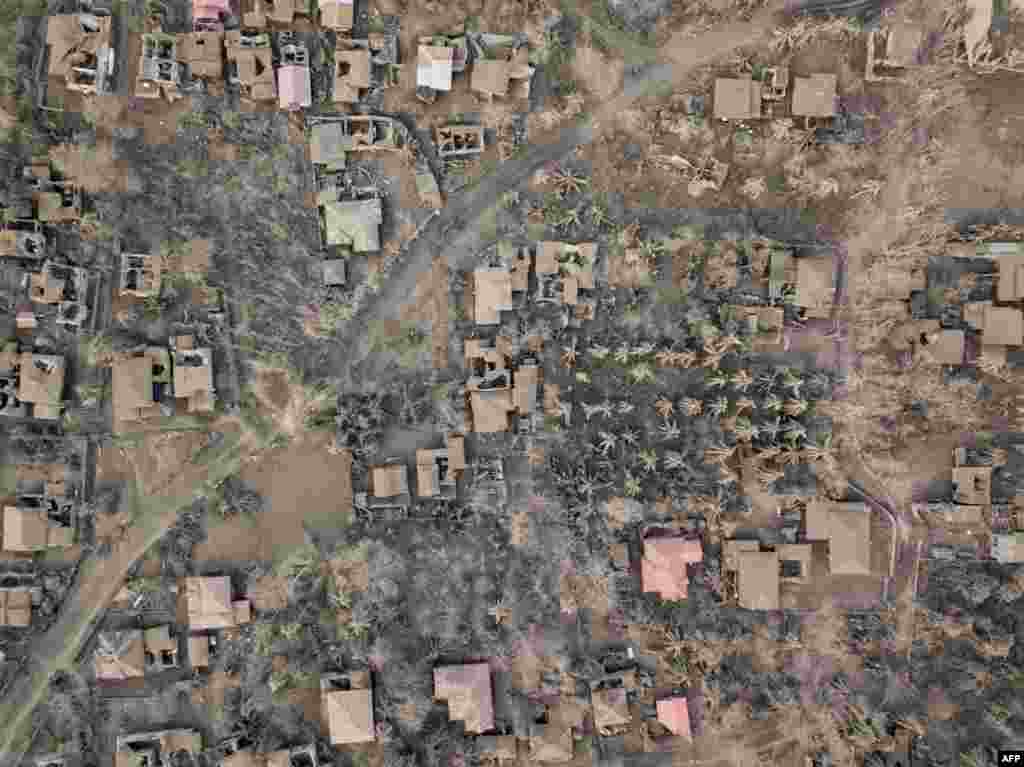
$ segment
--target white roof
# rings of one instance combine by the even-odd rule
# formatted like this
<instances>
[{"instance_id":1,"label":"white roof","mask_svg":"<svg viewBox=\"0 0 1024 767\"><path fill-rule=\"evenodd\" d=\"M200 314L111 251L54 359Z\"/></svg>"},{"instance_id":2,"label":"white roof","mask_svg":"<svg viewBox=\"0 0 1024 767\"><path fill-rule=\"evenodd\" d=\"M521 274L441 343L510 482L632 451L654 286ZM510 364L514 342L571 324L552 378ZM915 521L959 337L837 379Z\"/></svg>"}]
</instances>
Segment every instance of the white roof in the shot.
<instances>
[{"instance_id":1,"label":"white roof","mask_svg":"<svg viewBox=\"0 0 1024 767\"><path fill-rule=\"evenodd\" d=\"M417 58L417 87L424 86L437 91L450 91L452 87L453 61L453 49L439 46L420 45Z\"/></svg>"}]
</instances>

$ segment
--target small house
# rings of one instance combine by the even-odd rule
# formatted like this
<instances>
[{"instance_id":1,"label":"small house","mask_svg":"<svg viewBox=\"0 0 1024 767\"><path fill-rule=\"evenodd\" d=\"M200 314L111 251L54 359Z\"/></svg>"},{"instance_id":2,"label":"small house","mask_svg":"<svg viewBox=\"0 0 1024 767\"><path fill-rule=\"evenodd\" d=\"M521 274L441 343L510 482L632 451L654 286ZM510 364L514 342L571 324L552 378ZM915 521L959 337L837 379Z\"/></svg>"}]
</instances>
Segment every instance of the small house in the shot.
<instances>
[{"instance_id":1,"label":"small house","mask_svg":"<svg viewBox=\"0 0 1024 767\"><path fill-rule=\"evenodd\" d=\"M162 281L163 263L161 256L155 255L122 253L120 257L120 266L119 289L122 295L128 295L138 298L146 298L159 295Z\"/></svg>"},{"instance_id":2,"label":"small house","mask_svg":"<svg viewBox=\"0 0 1024 767\"><path fill-rule=\"evenodd\" d=\"M175 339L175 346L172 358L173 366L173 382L174 398L185 401L185 411L191 413L208 413L214 411L215 393L213 382L212 350L208 348L194 348L194 338L190 336L180 336Z\"/></svg>"},{"instance_id":3,"label":"small house","mask_svg":"<svg viewBox=\"0 0 1024 767\"><path fill-rule=\"evenodd\" d=\"M421 42L417 49L416 83L418 89L426 89L432 93L437 92L446 92L451 90L453 76L456 48L445 45L435 45Z\"/></svg>"},{"instance_id":4,"label":"small house","mask_svg":"<svg viewBox=\"0 0 1024 767\"><path fill-rule=\"evenodd\" d=\"M761 83L748 76L736 78L716 78L714 85L714 96L713 101L714 117L725 120L742 120L757 119L761 117L761 108L762 98Z\"/></svg>"},{"instance_id":5,"label":"small house","mask_svg":"<svg viewBox=\"0 0 1024 767\"><path fill-rule=\"evenodd\" d=\"M988 506L991 502L991 482L992 466L955 466L952 470L952 478L954 490L954 499L957 504Z\"/></svg>"},{"instance_id":6,"label":"small house","mask_svg":"<svg viewBox=\"0 0 1024 767\"><path fill-rule=\"evenodd\" d=\"M466 467L465 460L464 436L457 434L447 436L445 448L432 450L420 449L416 451L417 477L417 494L421 497L435 497L454 498L456 494L457 480Z\"/></svg>"},{"instance_id":7,"label":"small house","mask_svg":"<svg viewBox=\"0 0 1024 767\"><path fill-rule=\"evenodd\" d=\"M477 155L484 151L484 130L482 125L474 125L458 123L435 127L435 143L437 147L438 156L443 159Z\"/></svg>"},{"instance_id":8,"label":"small house","mask_svg":"<svg viewBox=\"0 0 1024 767\"><path fill-rule=\"evenodd\" d=\"M192 0L192 16L193 28L195 32L216 34L223 32L225 20L232 15L232 10L230 0Z\"/></svg>"},{"instance_id":9,"label":"small house","mask_svg":"<svg viewBox=\"0 0 1024 767\"><path fill-rule=\"evenodd\" d=\"M655 593L661 600L672 601L687 599L688 594L688 582L687 565L703 561L703 551L700 541L674 537L652 537L643 540L643 558L641 562L641 574L642 588L645 593Z\"/></svg>"},{"instance_id":10,"label":"small house","mask_svg":"<svg viewBox=\"0 0 1024 767\"><path fill-rule=\"evenodd\" d=\"M373 498L388 499L408 495L409 491L407 466L403 463L393 462L371 468L371 483Z\"/></svg>"},{"instance_id":11,"label":"small house","mask_svg":"<svg viewBox=\"0 0 1024 767\"><path fill-rule=\"evenodd\" d=\"M753 610L778 610L780 606L780 566L779 557L776 551L743 550L736 552L738 601L740 607Z\"/></svg>"},{"instance_id":12,"label":"small house","mask_svg":"<svg viewBox=\"0 0 1024 767\"><path fill-rule=\"evenodd\" d=\"M47 16L46 42L49 52L48 75L53 78L63 80L66 89L84 94L102 94L109 90L114 67L114 57L111 16L99 16L89 13L77 13Z\"/></svg>"},{"instance_id":13,"label":"small house","mask_svg":"<svg viewBox=\"0 0 1024 767\"><path fill-rule=\"evenodd\" d=\"M149 347L144 350L119 357L112 363L112 378L111 395L115 430L119 424L142 421L162 414L160 404L170 389L172 382L171 358L168 350L158 347Z\"/></svg>"},{"instance_id":14,"label":"small house","mask_svg":"<svg viewBox=\"0 0 1024 767\"><path fill-rule=\"evenodd\" d=\"M342 201L326 199L320 202L321 222L326 244L346 246L356 253L367 253L380 251L380 227L383 220L381 201L378 196L362 200L346 200Z\"/></svg>"},{"instance_id":15,"label":"small house","mask_svg":"<svg viewBox=\"0 0 1024 767\"><path fill-rule=\"evenodd\" d=\"M354 17L354 0L318 0L321 26L332 31L343 33L348 32L352 29Z\"/></svg>"},{"instance_id":16,"label":"small house","mask_svg":"<svg viewBox=\"0 0 1024 767\"><path fill-rule=\"evenodd\" d=\"M161 33L143 33L142 38L142 49L139 62L135 87L135 97L156 99L163 98L173 102L180 96L179 88L182 80L182 72L176 38L172 35Z\"/></svg>"},{"instance_id":17,"label":"small house","mask_svg":"<svg viewBox=\"0 0 1024 767\"><path fill-rule=\"evenodd\" d=\"M354 104L360 100L362 91L371 87L371 54L368 47L359 47L345 48L340 45L335 49L334 68L334 102L339 103L347 103Z\"/></svg>"},{"instance_id":18,"label":"small house","mask_svg":"<svg viewBox=\"0 0 1024 767\"><path fill-rule=\"evenodd\" d=\"M19 358L17 377L18 382L17 397L21 402L31 407L31 417L40 419L53 420L60 418L63 402L63 393L65 374L65 360L62 356L37 354L23 352Z\"/></svg>"},{"instance_id":19,"label":"small house","mask_svg":"<svg viewBox=\"0 0 1024 767\"><path fill-rule=\"evenodd\" d=\"M837 113L837 77L833 74L813 74L808 77L794 77L791 112L793 116L809 118L831 118Z\"/></svg>"},{"instance_id":20,"label":"small house","mask_svg":"<svg viewBox=\"0 0 1024 767\"><path fill-rule=\"evenodd\" d=\"M225 33L225 45L228 64L228 77L231 82L239 86L243 96L253 101L260 102L271 101L278 95L272 62L272 53L270 37L267 32L254 32L246 30L230 30Z\"/></svg>"},{"instance_id":21,"label":"small house","mask_svg":"<svg viewBox=\"0 0 1024 767\"><path fill-rule=\"evenodd\" d=\"M512 293L512 281L509 269L500 267L483 267L472 271L473 319L479 325L497 325L500 321L500 312L514 309Z\"/></svg>"},{"instance_id":22,"label":"small house","mask_svg":"<svg viewBox=\"0 0 1024 767\"><path fill-rule=\"evenodd\" d=\"M251 607L248 600L233 600L230 577L226 576L208 577L184 577L183 599L189 628L192 632L232 628L251 621Z\"/></svg>"},{"instance_id":23,"label":"small house","mask_svg":"<svg viewBox=\"0 0 1024 767\"><path fill-rule=\"evenodd\" d=\"M1016 531L1007 533L994 534L992 538L992 557L997 561L1004 564L1024 563L1024 531Z\"/></svg>"},{"instance_id":24,"label":"small house","mask_svg":"<svg viewBox=\"0 0 1024 767\"><path fill-rule=\"evenodd\" d=\"M434 669L434 699L448 703L450 720L463 722L466 732L470 734L480 734L493 730L495 725L491 675L488 663L472 663L462 665L442 666Z\"/></svg>"},{"instance_id":25,"label":"small house","mask_svg":"<svg viewBox=\"0 0 1024 767\"><path fill-rule=\"evenodd\" d=\"M0 588L0 626L15 627L27 627L31 625L32 596L30 588Z\"/></svg>"},{"instance_id":26,"label":"small house","mask_svg":"<svg viewBox=\"0 0 1024 767\"><path fill-rule=\"evenodd\" d=\"M277 71L277 88L279 96L279 105L282 110L295 111L311 106L311 83L308 56L308 52L304 45L290 41L281 46L281 65Z\"/></svg>"},{"instance_id":27,"label":"small house","mask_svg":"<svg viewBox=\"0 0 1024 767\"><path fill-rule=\"evenodd\" d=\"M60 521L51 517L46 509L15 506L4 506L3 511L3 532L2 547L3 551L29 553L69 547L74 543L74 533L73 520Z\"/></svg>"},{"instance_id":28,"label":"small house","mask_svg":"<svg viewBox=\"0 0 1024 767\"><path fill-rule=\"evenodd\" d=\"M186 33L179 36L179 49L182 62L188 65L190 73L195 77L211 80L219 80L223 77L224 69L224 32L206 30ZM206 5L207 9L219 9L218 5Z\"/></svg>"},{"instance_id":29,"label":"small house","mask_svg":"<svg viewBox=\"0 0 1024 767\"><path fill-rule=\"evenodd\" d=\"M197 731L189 729L178 729L117 736L114 758L114 767L169 767L173 764L178 764L184 757L184 763L193 763L202 750L202 737Z\"/></svg>"},{"instance_id":30,"label":"small house","mask_svg":"<svg viewBox=\"0 0 1024 767\"><path fill-rule=\"evenodd\" d=\"M691 739L691 729L687 698L680 696L675 696L658 700L656 704L657 721L669 731L673 736Z\"/></svg>"},{"instance_id":31,"label":"small house","mask_svg":"<svg viewBox=\"0 0 1024 767\"><path fill-rule=\"evenodd\" d=\"M322 705L329 730L331 744L342 745L373 742L376 738L373 711L373 697L369 673L352 673L344 675L329 675L321 680Z\"/></svg>"}]
</instances>

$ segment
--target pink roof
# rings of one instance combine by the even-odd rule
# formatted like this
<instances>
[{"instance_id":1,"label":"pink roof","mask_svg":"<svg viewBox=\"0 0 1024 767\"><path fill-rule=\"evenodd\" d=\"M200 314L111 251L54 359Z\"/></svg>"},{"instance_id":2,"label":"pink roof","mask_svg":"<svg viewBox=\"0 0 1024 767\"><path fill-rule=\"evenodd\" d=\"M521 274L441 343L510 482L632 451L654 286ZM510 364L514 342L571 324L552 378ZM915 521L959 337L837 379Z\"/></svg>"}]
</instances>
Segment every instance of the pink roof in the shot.
<instances>
[{"instance_id":1,"label":"pink roof","mask_svg":"<svg viewBox=\"0 0 1024 767\"><path fill-rule=\"evenodd\" d=\"M690 722L687 699L683 697L675 697L657 701L657 720L662 724L674 735L689 738L691 734Z\"/></svg>"},{"instance_id":2,"label":"pink roof","mask_svg":"<svg viewBox=\"0 0 1024 767\"><path fill-rule=\"evenodd\" d=\"M310 106L311 102L310 79L308 67L295 65L287 65L278 68L278 80L279 102L282 109L292 110Z\"/></svg>"},{"instance_id":3,"label":"pink roof","mask_svg":"<svg viewBox=\"0 0 1024 767\"><path fill-rule=\"evenodd\" d=\"M448 699L450 707L455 700L463 699L471 711L474 721L471 726L467 721L467 732L485 733L495 727L491 682L491 670L487 662L439 667L434 668L434 696L439 699Z\"/></svg>"},{"instance_id":4,"label":"pink roof","mask_svg":"<svg viewBox=\"0 0 1024 767\"><path fill-rule=\"evenodd\" d=\"M221 14L230 15L231 11L230 0L193 0L193 18L214 18Z\"/></svg>"},{"instance_id":5,"label":"pink roof","mask_svg":"<svg viewBox=\"0 0 1024 767\"><path fill-rule=\"evenodd\" d=\"M688 578L685 565L702 561L703 555L700 541L680 538L651 538L644 541L644 554L641 564L641 578L644 592L656 593L666 600L680 600L688 597Z\"/></svg>"}]
</instances>

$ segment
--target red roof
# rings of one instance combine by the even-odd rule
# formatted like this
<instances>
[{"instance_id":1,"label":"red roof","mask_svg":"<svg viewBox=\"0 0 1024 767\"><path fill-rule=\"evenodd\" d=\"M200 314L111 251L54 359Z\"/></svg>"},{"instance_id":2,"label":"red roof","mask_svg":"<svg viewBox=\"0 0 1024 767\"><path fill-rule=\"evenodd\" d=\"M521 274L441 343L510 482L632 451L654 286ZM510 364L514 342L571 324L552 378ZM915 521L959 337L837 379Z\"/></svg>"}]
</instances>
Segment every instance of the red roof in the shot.
<instances>
[{"instance_id":1,"label":"red roof","mask_svg":"<svg viewBox=\"0 0 1024 767\"><path fill-rule=\"evenodd\" d=\"M674 735L687 738L691 737L691 731L687 699L683 697L675 697L657 701L657 720L662 724Z\"/></svg>"},{"instance_id":2,"label":"red roof","mask_svg":"<svg viewBox=\"0 0 1024 767\"><path fill-rule=\"evenodd\" d=\"M310 81L309 69L305 66L291 65L286 65L278 68L278 80L279 102L282 109L297 109L310 106L311 102Z\"/></svg>"},{"instance_id":3,"label":"red roof","mask_svg":"<svg viewBox=\"0 0 1024 767\"><path fill-rule=\"evenodd\" d=\"M652 538L644 540L644 554L641 564L641 577L644 592L657 593L662 599L675 601L687 598L688 592L688 578L685 565L702 561L703 555L700 541L680 538Z\"/></svg>"}]
</instances>

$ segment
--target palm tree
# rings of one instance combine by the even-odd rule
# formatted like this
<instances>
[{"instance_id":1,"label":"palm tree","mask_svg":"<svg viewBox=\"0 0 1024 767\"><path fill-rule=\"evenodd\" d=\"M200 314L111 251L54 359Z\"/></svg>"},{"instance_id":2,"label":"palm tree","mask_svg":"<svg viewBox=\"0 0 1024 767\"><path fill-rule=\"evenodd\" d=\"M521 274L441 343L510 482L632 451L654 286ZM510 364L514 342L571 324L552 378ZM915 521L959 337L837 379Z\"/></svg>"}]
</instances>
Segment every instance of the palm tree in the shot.
<instances>
[{"instance_id":1,"label":"palm tree","mask_svg":"<svg viewBox=\"0 0 1024 767\"><path fill-rule=\"evenodd\" d=\"M768 370L758 376L757 381L758 386L764 394L765 393L770 392L774 387L777 381L778 375L776 371L772 370Z\"/></svg>"},{"instance_id":2,"label":"palm tree","mask_svg":"<svg viewBox=\"0 0 1024 767\"><path fill-rule=\"evenodd\" d=\"M717 370L720 366L723 358L728 351L714 343L705 344L704 355L700 362L701 366Z\"/></svg>"},{"instance_id":3,"label":"palm tree","mask_svg":"<svg viewBox=\"0 0 1024 767\"><path fill-rule=\"evenodd\" d=\"M673 363L675 352L667 350L661 350L656 353L655 358L657 364L663 367L671 367Z\"/></svg>"},{"instance_id":4,"label":"palm tree","mask_svg":"<svg viewBox=\"0 0 1024 767\"><path fill-rule=\"evenodd\" d=\"M621 365L626 365L630 359L630 347L627 345L622 345L615 351L614 356L615 362Z\"/></svg>"},{"instance_id":5,"label":"palm tree","mask_svg":"<svg viewBox=\"0 0 1024 767\"><path fill-rule=\"evenodd\" d=\"M606 456L613 450L614 450L617 444L617 439L615 435L606 431L600 431L598 435L600 440L599 449L602 454Z\"/></svg>"},{"instance_id":6,"label":"palm tree","mask_svg":"<svg viewBox=\"0 0 1024 767\"><path fill-rule=\"evenodd\" d=\"M735 454L736 448L733 446L717 445L705 449L703 457L704 462L710 464L723 464L731 458Z\"/></svg>"},{"instance_id":7,"label":"palm tree","mask_svg":"<svg viewBox=\"0 0 1024 767\"><path fill-rule=\"evenodd\" d=\"M636 431L632 429L626 429L621 432L621 438L624 443L630 446L635 447L638 441L638 435Z\"/></svg>"},{"instance_id":8,"label":"palm tree","mask_svg":"<svg viewBox=\"0 0 1024 767\"><path fill-rule=\"evenodd\" d=\"M783 386L792 390L794 398L799 398L799 391L803 384L803 382L799 375L793 370L787 367L783 372Z\"/></svg>"},{"instance_id":9,"label":"palm tree","mask_svg":"<svg viewBox=\"0 0 1024 767\"><path fill-rule=\"evenodd\" d=\"M638 452L638 457L645 473L649 473L655 470L657 465L657 452L652 448L646 448Z\"/></svg>"},{"instance_id":10,"label":"palm tree","mask_svg":"<svg viewBox=\"0 0 1024 767\"><path fill-rule=\"evenodd\" d=\"M709 388L714 388L725 387L730 381L729 375L725 372L717 369L707 380L707 384Z\"/></svg>"},{"instance_id":11,"label":"palm tree","mask_svg":"<svg viewBox=\"0 0 1024 767\"><path fill-rule=\"evenodd\" d=\"M793 417L798 417L808 410L808 402L805 400L799 400L791 399L785 401L783 405L783 411L786 416Z\"/></svg>"},{"instance_id":12,"label":"palm tree","mask_svg":"<svg viewBox=\"0 0 1024 767\"><path fill-rule=\"evenodd\" d=\"M663 460L666 470L682 470L685 466L685 459L683 455L676 451L667 451Z\"/></svg>"},{"instance_id":13,"label":"palm tree","mask_svg":"<svg viewBox=\"0 0 1024 767\"><path fill-rule=\"evenodd\" d=\"M701 415L703 411L703 402L700 400L692 398L684 398L682 401L683 408L688 416L693 417Z\"/></svg>"},{"instance_id":14,"label":"palm tree","mask_svg":"<svg viewBox=\"0 0 1024 767\"><path fill-rule=\"evenodd\" d=\"M728 411L729 403L728 399L724 396L718 398L711 403L710 410L711 414L715 417L720 417Z\"/></svg>"},{"instance_id":15,"label":"palm tree","mask_svg":"<svg viewBox=\"0 0 1024 767\"><path fill-rule=\"evenodd\" d=\"M745 412L750 412L754 410L757 404L751 399L747 397L744 397L737 400L736 405L737 414Z\"/></svg>"},{"instance_id":16,"label":"palm tree","mask_svg":"<svg viewBox=\"0 0 1024 767\"><path fill-rule=\"evenodd\" d=\"M837 465L836 454L831 444L832 439L831 435L827 435L820 443L808 445L805 450L808 460L812 462L822 462L828 471L834 471Z\"/></svg>"},{"instance_id":17,"label":"palm tree","mask_svg":"<svg viewBox=\"0 0 1024 767\"><path fill-rule=\"evenodd\" d=\"M734 430L737 440L748 443L752 441L757 436L758 432L757 427L751 422L749 418L741 417L736 419Z\"/></svg>"},{"instance_id":18,"label":"palm tree","mask_svg":"<svg viewBox=\"0 0 1024 767\"><path fill-rule=\"evenodd\" d=\"M582 384L590 384L592 379L589 371L581 370L583 369L575 371L575 377L576 381Z\"/></svg>"},{"instance_id":19,"label":"palm tree","mask_svg":"<svg viewBox=\"0 0 1024 767\"><path fill-rule=\"evenodd\" d=\"M561 358L561 363L563 367L570 368L575 365L577 357L576 340L574 339L570 345L563 347Z\"/></svg>"},{"instance_id":20,"label":"palm tree","mask_svg":"<svg viewBox=\"0 0 1024 767\"><path fill-rule=\"evenodd\" d=\"M663 397L657 400L655 404L655 409L659 416L666 418L674 412L674 405L672 401Z\"/></svg>"},{"instance_id":21,"label":"palm tree","mask_svg":"<svg viewBox=\"0 0 1024 767\"><path fill-rule=\"evenodd\" d=\"M671 441L679 438L681 431L676 421L674 420L665 419L659 428L663 441Z\"/></svg>"},{"instance_id":22,"label":"palm tree","mask_svg":"<svg viewBox=\"0 0 1024 767\"><path fill-rule=\"evenodd\" d=\"M655 345L650 342L645 342L631 350L632 355L636 357L644 357L655 353Z\"/></svg>"},{"instance_id":23,"label":"palm tree","mask_svg":"<svg viewBox=\"0 0 1024 767\"><path fill-rule=\"evenodd\" d=\"M686 369L691 368L697 361L697 353L685 350L683 351L671 352L671 366Z\"/></svg>"},{"instance_id":24,"label":"palm tree","mask_svg":"<svg viewBox=\"0 0 1024 767\"><path fill-rule=\"evenodd\" d=\"M640 480L634 477L627 471L624 484L624 494L626 497L633 498L638 497L642 492L642 486Z\"/></svg>"},{"instance_id":25,"label":"palm tree","mask_svg":"<svg viewBox=\"0 0 1024 767\"><path fill-rule=\"evenodd\" d=\"M784 466L787 465L796 465L802 462L803 452L791 446L789 449L780 452L778 456L778 463Z\"/></svg>"},{"instance_id":26,"label":"palm tree","mask_svg":"<svg viewBox=\"0 0 1024 767\"><path fill-rule=\"evenodd\" d=\"M766 469L758 467L757 472L757 478L760 485L765 488L768 488L776 482L784 477L784 472L782 471Z\"/></svg>"},{"instance_id":27,"label":"palm tree","mask_svg":"<svg viewBox=\"0 0 1024 767\"><path fill-rule=\"evenodd\" d=\"M648 362L638 362L629 369L629 375L634 384L641 384L650 383L655 380L655 371L652 365Z\"/></svg>"},{"instance_id":28,"label":"palm tree","mask_svg":"<svg viewBox=\"0 0 1024 767\"><path fill-rule=\"evenodd\" d=\"M732 378L732 385L741 392L746 392L753 382L753 378L748 370L744 368L737 371Z\"/></svg>"},{"instance_id":29,"label":"palm tree","mask_svg":"<svg viewBox=\"0 0 1024 767\"><path fill-rule=\"evenodd\" d=\"M735 335L722 336L717 342L728 352L742 347L742 341Z\"/></svg>"},{"instance_id":30,"label":"palm tree","mask_svg":"<svg viewBox=\"0 0 1024 767\"><path fill-rule=\"evenodd\" d=\"M778 417L761 425L760 430L760 434L765 437L771 442L774 443L779 433L782 429L781 418Z\"/></svg>"},{"instance_id":31,"label":"palm tree","mask_svg":"<svg viewBox=\"0 0 1024 767\"><path fill-rule=\"evenodd\" d=\"M774 394L769 394L765 399L763 403L763 408L769 412L778 413L784 409L784 404L781 398Z\"/></svg>"},{"instance_id":32,"label":"palm tree","mask_svg":"<svg viewBox=\"0 0 1024 767\"><path fill-rule=\"evenodd\" d=\"M559 168L549 177L556 189L559 195L563 197L568 194L579 192L589 184L589 180L581 175L577 175L572 171Z\"/></svg>"},{"instance_id":33,"label":"palm tree","mask_svg":"<svg viewBox=\"0 0 1024 767\"><path fill-rule=\"evenodd\" d=\"M756 457L757 460L763 463L768 463L773 461L780 455L781 451L779 447L773 445L762 449L757 452ZM763 427L761 431L763 434Z\"/></svg>"},{"instance_id":34,"label":"palm tree","mask_svg":"<svg viewBox=\"0 0 1024 767\"><path fill-rule=\"evenodd\" d=\"M618 403L617 408L618 412L623 415L628 415L635 411L635 404L627 400L623 400Z\"/></svg>"},{"instance_id":35,"label":"palm tree","mask_svg":"<svg viewBox=\"0 0 1024 767\"><path fill-rule=\"evenodd\" d=\"M602 361L606 359L611 353L611 351L608 347L600 345L596 345L589 348L588 352L595 360Z\"/></svg>"}]
</instances>

